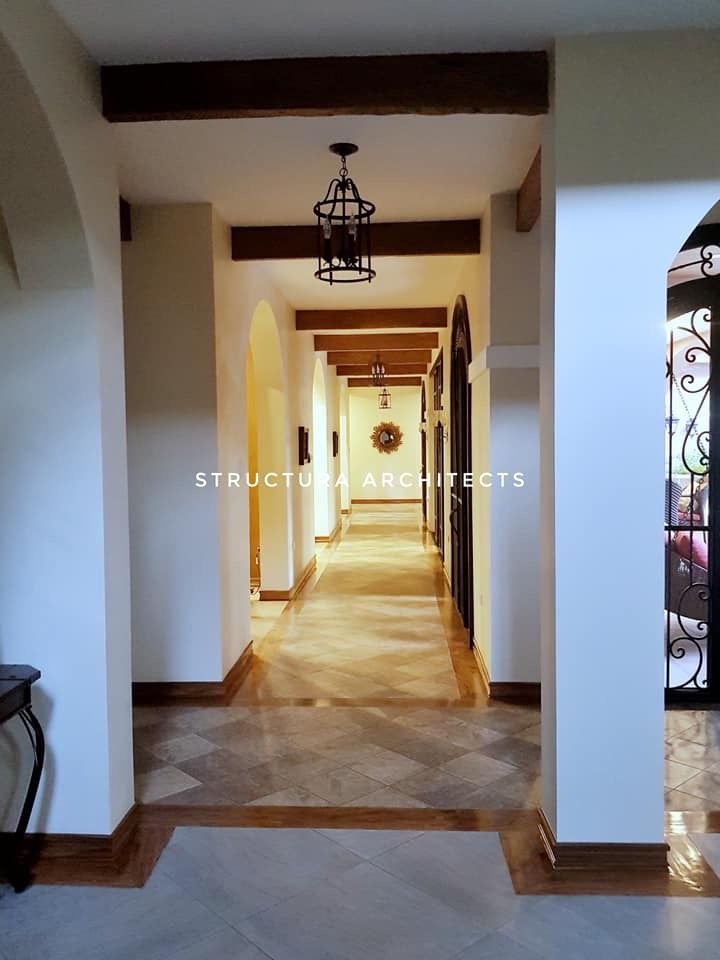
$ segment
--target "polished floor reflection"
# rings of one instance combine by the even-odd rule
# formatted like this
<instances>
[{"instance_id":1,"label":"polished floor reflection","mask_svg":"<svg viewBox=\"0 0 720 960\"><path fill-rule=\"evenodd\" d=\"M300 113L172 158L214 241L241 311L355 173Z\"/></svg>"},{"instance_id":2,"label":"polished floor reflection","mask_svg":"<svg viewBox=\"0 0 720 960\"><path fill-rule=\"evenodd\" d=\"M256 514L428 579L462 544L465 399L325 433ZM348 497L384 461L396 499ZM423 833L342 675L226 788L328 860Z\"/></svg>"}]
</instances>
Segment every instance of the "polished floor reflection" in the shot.
<instances>
[{"instance_id":1,"label":"polished floor reflection","mask_svg":"<svg viewBox=\"0 0 720 960\"><path fill-rule=\"evenodd\" d=\"M435 550L427 543L420 529L416 505L357 507L340 541L320 551L317 575L298 600L288 605L253 603L254 668L232 706L224 708L142 708L135 711L137 794L142 803L466 809L536 807L539 797L539 711L533 707L489 705L483 694L476 665L456 618Z\"/></svg>"},{"instance_id":2,"label":"polished floor reflection","mask_svg":"<svg viewBox=\"0 0 720 960\"><path fill-rule=\"evenodd\" d=\"M320 575L312 589L255 645L256 669L240 694L241 699L253 696L263 701L276 698L381 698L406 699L424 697L457 699L460 694L438 605L436 581L439 565L435 552L426 548L420 535L416 507L394 504L386 506L356 506L349 526L338 545L322 557Z\"/></svg>"},{"instance_id":3,"label":"polished floor reflection","mask_svg":"<svg viewBox=\"0 0 720 960\"><path fill-rule=\"evenodd\" d=\"M488 703L482 692L474 659L465 645L434 548L422 537L416 506L358 506L340 541L320 549L317 575L294 603L253 601L254 667L232 706L135 709L136 793L141 803L208 805L321 806L457 809L528 809L540 803L540 714L537 708ZM666 809L682 811L720 811L720 715L711 711L669 711L666 715Z\"/></svg>"},{"instance_id":4,"label":"polished floor reflection","mask_svg":"<svg viewBox=\"0 0 720 960\"><path fill-rule=\"evenodd\" d=\"M0 958L31 960L125 960L381 960L704 960L716 956L720 933L720 914L714 897L616 896L518 896L497 833L360 830L256 829L186 827L177 829L143 889L33 887L20 896L0 887ZM720 835L696 837L706 859L720 870Z\"/></svg>"},{"instance_id":5,"label":"polished floor reflection","mask_svg":"<svg viewBox=\"0 0 720 960\"><path fill-rule=\"evenodd\" d=\"M492 707L483 710L469 707L415 708L410 704L392 707L247 707L136 710L137 794L142 803L229 803L271 805L422 807L446 809L536 807L539 799L539 727L535 709L522 707Z\"/></svg>"}]
</instances>

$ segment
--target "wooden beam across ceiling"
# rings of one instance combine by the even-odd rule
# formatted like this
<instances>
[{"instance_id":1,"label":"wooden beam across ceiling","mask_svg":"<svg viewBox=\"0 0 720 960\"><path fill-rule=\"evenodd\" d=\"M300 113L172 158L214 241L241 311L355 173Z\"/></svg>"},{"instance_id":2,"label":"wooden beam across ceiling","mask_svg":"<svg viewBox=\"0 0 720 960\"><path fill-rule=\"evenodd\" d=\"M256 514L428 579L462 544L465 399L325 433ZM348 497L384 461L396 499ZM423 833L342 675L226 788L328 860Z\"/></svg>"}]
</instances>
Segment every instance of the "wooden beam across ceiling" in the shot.
<instances>
[{"instance_id":1,"label":"wooden beam across ceiling","mask_svg":"<svg viewBox=\"0 0 720 960\"><path fill-rule=\"evenodd\" d=\"M379 352L384 350L423 349L432 349L437 348L439 341L438 332L420 332L416 333L350 334L341 335L329 334L317 334L314 338L314 347L315 351L365 350Z\"/></svg>"},{"instance_id":2,"label":"wooden beam across ceiling","mask_svg":"<svg viewBox=\"0 0 720 960\"><path fill-rule=\"evenodd\" d=\"M333 330L337 331L403 328L442 328L447 326L447 309L443 307L422 308L319 310L296 310L296 331Z\"/></svg>"},{"instance_id":3,"label":"wooden beam across ceiling","mask_svg":"<svg viewBox=\"0 0 720 960\"><path fill-rule=\"evenodd\" d=\"M541 212L541 149L538 150L517 195L516 208L516 231L521 232L529 232L538 220Z\"/></svg>"},{"instance_id":4,"label":"wooden beam across ceiling","mask_svg":"<svg viewBox=\"0 0 720 960\"><path fill-rule=\"evenodd\" d=\"M371 230L373 258L391 256L471 255L480 253L480 220L429 221L373 222ZM283 225L277 226L232 226L231 232L232 259L236 261L317 259L317 225Z\"/></svg>"},{"instance_id":5,"label":"wooden beam across ceiling","mask_svg":"<svg viewBox=\"0 0 720 960\"><path fill-rule=\"evenodd\" d=\"M101 71L103 116L111 122L126 122L292 116L502 114L536 115L548 112L548 57L544 51L501 52L183 62L104 66Z\"/></svg>"},{"instance_id":6,"label":"wooden beam across ceiling","mask_svg":"<svg viewBox=\"0 0 720 960\"><path fill-rule=\"evenodd\" d=\"M427 364L416 364L411 363L403 364L392 364L384 363L386 374L392 375L427 374ZM363 376L368 374L368 364L359 364L357 365L337 365L336 372L338 376Z\"/></svg>"},{"instance_id":7,"label":"wooden beam across ceiling","mask_svg":"<svg viewBox=\"0 0 720 960\"><path fill-rule=\"evenodd\" d=\"M329 365L350 364L364 364L368 366L376 356L376 350L342 350L340 351L329 351L327 355L327 361ZM432 359L432 353L431 349L409 350L382 350L381 359L387 363L430 363Z\"/></svg>"},{"instance_id":8,"label":"wooden beam across ceiling","mask_svg":"<svg viewBox=\"0 0 720 960\"><path fill-rule=\"evenodd\" d=\"M395 377L386 377L384 381L384 386L396 387L401 386L422 386L422 376L407 376L405 377L397 376ZM380 388L373 384L369 377L353 378L348 378L348 387L372 387L376 390Z\"/></svg>"}]
</instances>

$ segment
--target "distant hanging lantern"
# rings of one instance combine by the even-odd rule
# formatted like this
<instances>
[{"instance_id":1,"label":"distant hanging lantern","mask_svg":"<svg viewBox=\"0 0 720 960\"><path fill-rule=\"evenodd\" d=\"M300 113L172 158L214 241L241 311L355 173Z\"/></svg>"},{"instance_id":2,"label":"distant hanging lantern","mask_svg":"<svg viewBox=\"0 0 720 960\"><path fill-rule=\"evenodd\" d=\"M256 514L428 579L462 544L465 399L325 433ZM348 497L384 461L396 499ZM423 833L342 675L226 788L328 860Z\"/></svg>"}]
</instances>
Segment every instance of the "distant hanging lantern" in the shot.
<instances>
[{"instance_id":1,"label":"distant hanging lantern","mask_svg":"<svg viewBox=\"0 0 720 960\"><path fill-rule=\"evenodd\" d=\"M380 359L379 355L376 355L375 360L371 362L370 371L371 381L373 386L383 386L385 378L385 373L386 373L384 365Z\"/></svg>"},{"instance_id":2,"label":"distant hanging lantern","mask_svg":"<svg viewBox=\"0 0 720 960\"><path fill-rule=\"evenodd\" d=\"M383 388L378 395L378 409L391 409L391 395L387 388Z\"/></svg>"},{"instance_id":3,"label":"distant hanging lantern","mask_svg":"<svg viewBox=\"0 0 720 960\"><path fill-rule=\"evenodd\" d=\"M371 266L370 233L370 219L375 210L374 204L362 198L354 182L349 176L345 159L358 151L358 146L350 143L334 143L329 148L331 152L341 157L341 165L339 175L331 181L324 199L314 204L313 211L317 217L318 237L318 268L315 272L315 277L329 283L369 282L377 275Z\"/></svg>"}]
</instances>

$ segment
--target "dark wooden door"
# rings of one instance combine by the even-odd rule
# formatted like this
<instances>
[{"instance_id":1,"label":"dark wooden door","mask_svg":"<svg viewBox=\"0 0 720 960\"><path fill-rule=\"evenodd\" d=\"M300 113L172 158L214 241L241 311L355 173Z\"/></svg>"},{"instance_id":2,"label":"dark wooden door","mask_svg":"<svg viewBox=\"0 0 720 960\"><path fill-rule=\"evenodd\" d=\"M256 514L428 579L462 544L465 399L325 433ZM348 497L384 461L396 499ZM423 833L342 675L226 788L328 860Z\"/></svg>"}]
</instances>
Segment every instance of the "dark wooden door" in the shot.
<instances>
[{"instance_id":1,"label":"dark wooden door","mask_svg":"<svg viewBox=\"0 0 720 960\"><path fill-rule=\"evenodd\" d=\"M468 629L470 646L473 638L473 568L472 545L472 486L464 484L464 477L469 476L471 482L471 389L468 379L468 369L471 359L469 323L465 298L461 296L457 300L453 315L450 394L451 450L451 471L455 476L451 492L450 514L451 552L451 578L454 601L464 624Z\"/></svg>"},{"instance_id":2,"label":"dark wooden door","mask_svg":"<svg viewBox=\"0 0 720 960\"><path fill-rule=\"evenodd\" d=\"M438 423L434 431L434 452L435 474L433 478L435 498L435 540L440 556L444 561L444 441L442 424Z\"/></svg>"}]
</instances>

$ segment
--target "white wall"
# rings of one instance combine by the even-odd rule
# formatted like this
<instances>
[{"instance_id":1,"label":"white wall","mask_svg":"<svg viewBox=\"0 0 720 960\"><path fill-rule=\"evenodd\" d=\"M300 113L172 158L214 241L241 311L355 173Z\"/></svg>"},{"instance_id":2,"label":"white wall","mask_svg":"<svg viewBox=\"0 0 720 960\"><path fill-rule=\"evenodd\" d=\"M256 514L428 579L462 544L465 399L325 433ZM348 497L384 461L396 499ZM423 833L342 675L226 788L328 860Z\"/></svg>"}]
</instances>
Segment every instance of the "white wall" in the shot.
<instances>
[{"instance_id":1,"label":"white wall","mask_svg":"<svg viewBox=\"0 0 720 960\"><path fill-rule=\"evenodd\" d=\"M0 12L0 25L5 45L0 53L2 130L7 132L16 113L24 118L24 136L3 141L0 180L0 203L9 213L10 243L17 237L17 251L0 242L0 436L3 452L0 471L0 661L34 663L44 673L33 694L48 738L47 764L31 829L52 832L109 834L133 802L130 678L129 579L117 183L110 130L99 113L98 73L57 15L41 0L7 0ZM4 827L13 826L29 762L27 741L16 723L0 734L0 765L11 773L3 779L0 806ZM53 265L51 250L67 248Z\"/></svg>"},{"instance_id":2,"label":"white wall","mask_svg":"<svg viewBox=\"0 0 720 960\"><path fill-rule=\"evenodd\" d=\"M538 369L495 369L495 360L485 361L485 348L500 346L519 347L538 344L540 243L538 228L525 235L515 231L515 194L491 196L483 215L480 257L467 258L459 275L455 294L448 305L448 325L439 338L444 357L443 405L450 435L450 377L452 314L457 297L464 294L468 306L473 364L470 372L472 416L472 469L476 482L481 473L520 472L527 476L524 488L474 485L472 508L473 536L474 638L494 682L536 682L540 680L538 504L539 488ZM445 567L451 579L450 486L445 482ZM434 473L432 387L428 377L428 459ZM429 497L428 526L435 530L433 497ZM445 443L445 471L451 471L450 442Z\"/></svg>"},{"instance_id":3,"label":"white wall","mask_svg":"<svg viewBox=\"0 0 720 960\"><path fill-rule=\"evenodd\" d=\"M490 607L480 616L490 636L478 637L493 682L540 682L539 576L539 381L537 367L522 368L526 352L519 348L537 345L539 334L540 254L540 228L522 234L515 230L516 199L514 194L492 196L486 212L485 233L490 255L490 300L486 407L480 414L487 419L486 468L496 475L503 471L524 473L524 487L502 487L497 483L480 495L486 502L483 529L487 541L489 577L486 581L484 603Z\"/></svg>"},{"instance_id":4,"label":"white wall","mask_svg":"<svg viewBox=\"0 0 720 960\"><path fill-rule=\"evenodd\" d=\"M490 527L490 581L491 635L488 665L491 680L495 682L540 682L539 581L539 495L538 392L539 370L535 369L496 369L488 371L491 414L491 470L494 475L494 486L480 495L489 499ZM519 487L510 482L515 472L524 474L524 485ZM502 471L511 474L502 487L499 475Z\"/></svg>"},{"instance_id":5,"label":"white wall","mask_svg":"<svg viewBox=\"0 0 720 960\"><path fill-rule=\"evenodd\" d=\"M350 387L349 392L349 441L350 491L352 500L417 500L421 497L418 477L421 468L419 427L420 415L420 387L390 387L392 406L390 410L379 410L377 403L378 389ZM403 431L403 441L398 450L390 454L381 453L373 447L370 438L373 428L382 421L394 422ZM377 486L363 485L368 473L375 479ZM382 473L390 474L387 487L382 486ZM402 480L407 486L401 487L401 474L411 475Z\"/></svg>"},{"instance_id":6,"label":"white wall","mask_svg":"<svg viewBox=\"0 0 720 960\"><path fill-rule=\"evenodd\" d=\"M196 488L194 474L218 469L212 210L208 203L133 208L133 241L123 244L123 261L133 633L133 678L137 681L221 680L218 492L214 487Z\"/></svg>"},{"instance_id":7,"label":"white wall","mask_svg":"<svg viewBox=\"0 0 720 960\"><path fill-rule=\"evenodd\" d=\"M556 235L554 264L546 249L542 330L543 474L544 554L550 559L543 581L544 703L544 808L560 842L655 842L663 838L663 555L660 532L663 503L664 328L667 268L689 232L720 196L720 105L708 92L717 86L720 34L707 32L693 34L617 35L557 41L553 133L542 161L547 168L543 204L547 236ZM619 575L618 538L632 546L632 581ZM619 436L613 425L631 411L632 429ZM634 506L618 520L618 502ZM611 470L610 459L633 469Z\"/></svg>"}]
</instances>

